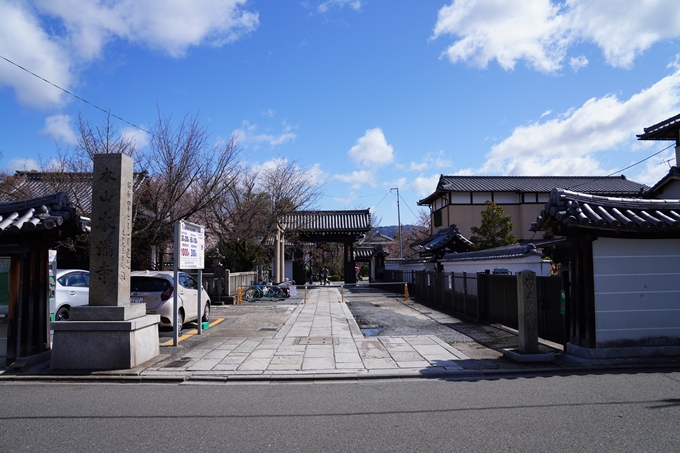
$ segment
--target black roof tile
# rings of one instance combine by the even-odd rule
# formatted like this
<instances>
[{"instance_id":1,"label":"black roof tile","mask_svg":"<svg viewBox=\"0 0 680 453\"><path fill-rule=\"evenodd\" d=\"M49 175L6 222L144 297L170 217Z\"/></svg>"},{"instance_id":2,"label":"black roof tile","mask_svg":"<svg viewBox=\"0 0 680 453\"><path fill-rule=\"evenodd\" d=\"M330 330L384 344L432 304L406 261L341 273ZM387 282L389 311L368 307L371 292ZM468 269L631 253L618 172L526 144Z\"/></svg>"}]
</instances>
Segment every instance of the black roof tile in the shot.
<instances>
[{"instance_id":1,"label":"black roof tile","mask_svg":"<svg viewBox=\"0 0 680 453\"><path fill-rule=\"evenodd\" d=\"M549 193L553 188L559 188L606 196L627 196L631 197L642 195L648 188L647 186L627 179L623 176L450 176L442 175L440 179L435 193L419 201L418 205L429 204L444 193L451 192L514 192L518 193L535 192Z\"/></svg>"},{"instance_id":2,"label":"black roof tile","mask_svg":"<svg viewBox=\"0 0 680 453\"><path fill-rule=\"evenodd\" d=\"M297 211L285 214L280 217L279 221L286 229L304 232L311 232L316 233L321 232L363 234L367 233L372 229L371 222L370 212L368 209L365 210L327 211Z\"/></svg>"},{"instance_id":3,"label":"black roof tile","mask_svg":"<svg viewBox=\"0 0 680 453\"><path fill-rule=\"evenodd\" d=\"M552 230L555 234L567 235L571 232L583 231L585 229L608 233L616 233L622 236L634 236L646 233L651 233L671 237L680 237L680 200L624 198L602 197L559 189L554 189L550 195L550 199L535 222L531 225L531 230L536 231Z\"/></svg>"}]
</instances>

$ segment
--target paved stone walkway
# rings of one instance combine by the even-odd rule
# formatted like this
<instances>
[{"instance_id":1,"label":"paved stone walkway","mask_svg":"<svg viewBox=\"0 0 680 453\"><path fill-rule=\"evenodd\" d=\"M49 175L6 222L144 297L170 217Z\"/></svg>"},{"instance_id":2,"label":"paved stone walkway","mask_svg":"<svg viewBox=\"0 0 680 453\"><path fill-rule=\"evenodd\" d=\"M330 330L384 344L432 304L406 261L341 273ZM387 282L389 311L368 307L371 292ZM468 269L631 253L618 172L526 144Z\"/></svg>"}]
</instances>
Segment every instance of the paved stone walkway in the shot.
<instances>
[{"instance_id":1,"label":"paved stone walkway","mask_svg":"<svg viewBox=\"0 0 680 453\"><path fill-rule=\"evenodd\" d=\"M207 336L200 346L187 351L178 358L176 354L152 365L142 372L143 376L191 376L206 375L219 376L256 375L267 376L287 374L332 374L355 375L377 373L381 375L400 374L422 374L463 369L455 361L469 358L435 336L373 337L365 338L346 304L341 301L341 295L338 286L309 290L306 303L297 306L286 323L273 338L211 338Z\"/></svg>"}]
</instances>

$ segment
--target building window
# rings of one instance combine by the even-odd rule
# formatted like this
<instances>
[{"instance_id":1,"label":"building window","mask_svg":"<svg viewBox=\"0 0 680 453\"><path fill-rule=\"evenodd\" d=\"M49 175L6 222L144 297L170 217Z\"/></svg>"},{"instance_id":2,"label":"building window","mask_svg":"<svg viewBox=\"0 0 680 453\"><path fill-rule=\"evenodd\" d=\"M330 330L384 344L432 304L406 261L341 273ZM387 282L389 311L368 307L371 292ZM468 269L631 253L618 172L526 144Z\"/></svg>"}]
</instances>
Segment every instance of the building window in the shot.
<instances>
[{"instance_id":1,"label":"building window","mask_svg":"<svg viewBox=\"0 0 680 453\"><path fill-rule=\"evenodd\" d=\"M434 227L440 227L442 224L442 211L440 210L433 212L433 223Z\"/></svg>"}]
</instances>

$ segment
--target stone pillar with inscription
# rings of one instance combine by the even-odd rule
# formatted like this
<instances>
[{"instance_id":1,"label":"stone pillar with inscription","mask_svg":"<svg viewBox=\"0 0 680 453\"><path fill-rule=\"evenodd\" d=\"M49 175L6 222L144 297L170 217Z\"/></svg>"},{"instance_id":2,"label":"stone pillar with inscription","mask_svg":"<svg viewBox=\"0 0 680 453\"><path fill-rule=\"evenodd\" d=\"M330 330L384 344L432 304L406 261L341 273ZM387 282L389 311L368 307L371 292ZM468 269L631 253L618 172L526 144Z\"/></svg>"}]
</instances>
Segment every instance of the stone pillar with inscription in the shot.
<instances>
[{"instance_id":1,"label":"stone pillar with inscription","mask_svg":"<svg viewBox=\"0 0 680 453\"><path fill-rule=\"evenodd\" d=\"M507 358L519 362L549 362L554 360L554 354L541 352L539 348L538 325L537 277L535 272L529 270L525 270L517 273L518 332L519 349L506 349L502 352Z\"/></svg>"},{"instance_id":2,"label":"stone pillar with inscription","mask_svg":"<svg viewBox=\"0 0 680 453\"><path fill-rule=\"evenodd\" d=\"M130 304L131 225L133 192L133 162L131 158L122 154L99 154L94 156L91 229L89 306L71 307L71 321L52 323L55 338L50 368L59 369L116 369L131 368L154 357L159 354L158 327L159 315L146 315L146 304Z\"/></svg>"},{"instance_id":3,"label":"stone pillar with inscription","mask_svg":"<svg viewBox=\"0 0 680 453\"><path fill-rule=\"evenodd\" d=\"M519 348L522 353L538 353L538 327L536 281L536 274L532 271L528 271L517 272L518 323L519 339Z\"/></svg>"}]
</instances>

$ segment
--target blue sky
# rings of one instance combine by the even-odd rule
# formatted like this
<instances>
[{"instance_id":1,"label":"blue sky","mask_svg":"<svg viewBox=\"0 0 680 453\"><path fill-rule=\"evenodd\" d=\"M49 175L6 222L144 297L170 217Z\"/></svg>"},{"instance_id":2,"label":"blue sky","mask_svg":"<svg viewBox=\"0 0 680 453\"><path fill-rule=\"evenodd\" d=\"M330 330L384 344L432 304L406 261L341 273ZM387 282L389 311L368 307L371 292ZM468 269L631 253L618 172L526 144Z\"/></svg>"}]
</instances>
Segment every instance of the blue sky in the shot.
<instances>
[{"instance_id":1,"label":"blue sky","mask_svg":"<svg viewBox=\"0 0 680 453\"><path fill-rule=\"evenodd\" d=\"M492 0L256 0L38 0L28 1L0 0L0 55L137 126L152 127L159 109L165 115L199 114L215 141L237 135L242 150L241 159L257 166L273 165L279 158L297 162L322 189L321 209L371 209L381 225L397 224L396 194L389 189L400 188L402 224L414 223L418 200L433 192L440 174L483 175L609 175L653 155L672 143L636 141L643 128L680 113L680 3L675 0L602 0L534 1ZM78 114L97 125L105 118L101 110L79 101L0 58L0 167L10 170L39 168L55 156L57 148L74 144ZM652 185L675 164L673 147L623 172L627 178ZM143 147L149 142L146 134L114 119L122 133L132 134Z\"/></svg>"}]
</instances>

